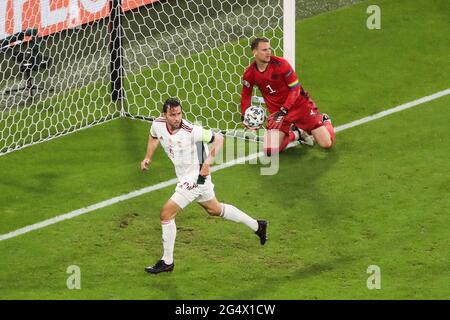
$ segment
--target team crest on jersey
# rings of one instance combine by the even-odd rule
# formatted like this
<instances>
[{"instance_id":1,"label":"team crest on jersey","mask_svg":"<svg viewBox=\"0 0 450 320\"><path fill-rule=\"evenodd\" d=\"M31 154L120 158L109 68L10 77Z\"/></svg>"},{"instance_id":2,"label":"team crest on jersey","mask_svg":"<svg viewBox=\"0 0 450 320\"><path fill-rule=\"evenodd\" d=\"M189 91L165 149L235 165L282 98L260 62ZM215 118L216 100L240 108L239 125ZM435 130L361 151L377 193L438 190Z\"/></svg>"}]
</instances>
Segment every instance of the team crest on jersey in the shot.
<instances>
[{"instance_id":1,"label":"team crest on jersey","mask_svg":"<svg viewBox=\"0 0 450 320\"><path fill-rule=\"evenodd\" d=\"M248 89L250 87L250 83L248 81L244 80L242 81L244 82L242 82L244 86L246 86Z\"/></svg>"},{"instance_id":2,"label":"team crest on jersey","mask_svg":"<svg viewBox=\"0 0 450 320\"><path fill-rule=\"evenodd\" d=\"M272 76L272 80L278 80L280 77L281 76L277 73L273 73Z\"/></svg>"}]
</instances>

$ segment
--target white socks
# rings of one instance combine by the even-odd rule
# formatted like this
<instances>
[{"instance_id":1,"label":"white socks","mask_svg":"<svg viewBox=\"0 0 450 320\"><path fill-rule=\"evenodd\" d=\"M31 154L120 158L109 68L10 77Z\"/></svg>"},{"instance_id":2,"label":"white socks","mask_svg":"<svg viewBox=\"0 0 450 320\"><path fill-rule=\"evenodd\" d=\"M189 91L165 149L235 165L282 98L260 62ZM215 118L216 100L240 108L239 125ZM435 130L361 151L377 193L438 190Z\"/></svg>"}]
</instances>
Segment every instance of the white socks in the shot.
<instances>
[{"instance_id":1,"label":"white socks","mask_svg":"<svg viewBox=\"0 0 450 320\"><path fill-rule=\"evenodd\" d=\"M175 221L173 218L172 220L166 221L161 221L162 231L162 236L164 253L162 258L160 259L164 260L165 264L169 265L173 263L173 255L176 236L176 231L177 233Z\"/></svg>"},{"instance_id":2,"label":"white socks","mask_svg":"<svg viewBox=\"0 0 450 320\"><path fill-rule=\"evenodd\" d=\"M299 140L300 139L300 135L299 131L295 130L293 132L295 137L295 141Z\"/></svg>"},{"instance_id":3,"label":"white socks","mask_svg":"<svg viewBox=\"0 0 450 320\"><path fill-rule=\"evenodd\" d=\"M227 204L222 204L222 211L221 216L225 219L233 221L239 223L243 223L256 232L258 229L258 222L237 208L231 205Z\"/></svg>"},{"instance_id":4,"label":"white socks","mask_svg":"<svg viewBox=\"0 0 450 320\"><path fill-rule=\"evenodd\" d=\"M165 221L161 221L162 232L163 248L164 252L161 259L164 260L165 264L169 265L173 263L173 257L176 235L177 231L175 221L175 219ZM222 204L222 211L221 216L225 219L233 221L238 223L242 223L246 225L251 229L256 232L258 229L258 222L237 208L231 205L227 204Z\"/></svg>"}]
</instances>

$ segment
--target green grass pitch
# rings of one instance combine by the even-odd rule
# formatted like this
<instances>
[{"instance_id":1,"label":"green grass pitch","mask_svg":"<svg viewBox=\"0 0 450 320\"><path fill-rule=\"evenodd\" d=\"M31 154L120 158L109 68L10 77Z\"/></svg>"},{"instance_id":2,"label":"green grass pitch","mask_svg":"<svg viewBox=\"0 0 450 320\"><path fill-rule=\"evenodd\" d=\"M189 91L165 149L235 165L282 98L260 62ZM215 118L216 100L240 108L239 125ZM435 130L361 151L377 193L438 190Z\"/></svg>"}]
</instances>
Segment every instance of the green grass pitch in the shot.
<instances>
[{"instance_id":1,"label":"green grass pitch","mask_svg":"<svg viewBox=\"0 0 450 320\"><path fill-rule=\"evenodd\" d=\"M177 217L178 234L175 250L175 269L174 273L149 276L142 269L160 258L162 250L158 208L173 194L173 186L104 208L0 243L0 299L449 299L450 215L450 160L449 135L450 95L339 133L334 148L329 151L298 146L281 155L279 174L262 177L259 165L238 165L213 173L218 200L236 205L253 216L269 220L269 241L262 247L255 236L243 225L209 217L194 203ZM448 0L377 1L382 11L382 30L367 30L366 25L368 1L303 20L297 24L297 68L301 81L321 109L332 116L334 125L338 126L450 87ZM145 152L149 123L120 119L0 157L0 235L125 193L174 178L173 168L161 148L156 154L150 172L141 173L137 167ZM66 284L70 264L81 268L81 290L69 290ZM370 264L381 268L381 290L369 290L366 285Z\"/></svg>"}]
</instances>

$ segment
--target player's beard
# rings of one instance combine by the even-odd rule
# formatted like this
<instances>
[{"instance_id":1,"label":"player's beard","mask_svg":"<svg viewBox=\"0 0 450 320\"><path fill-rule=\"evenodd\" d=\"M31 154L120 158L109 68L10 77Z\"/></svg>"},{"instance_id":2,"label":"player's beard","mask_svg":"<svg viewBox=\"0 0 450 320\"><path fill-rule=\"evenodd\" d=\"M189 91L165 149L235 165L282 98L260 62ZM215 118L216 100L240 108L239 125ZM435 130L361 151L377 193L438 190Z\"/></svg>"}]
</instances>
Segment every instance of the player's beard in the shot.
<instances>
[{"instance_id":1,"label":"player's beard","mask_svg":"<svg viewBox=\"0 0 450 320\"><path fill-rule=\"evenodd\" d=\"M181 120L179 123L169 124L170 128L171 131L175 131L181 128Z\"/></svg>"}]
</instances>

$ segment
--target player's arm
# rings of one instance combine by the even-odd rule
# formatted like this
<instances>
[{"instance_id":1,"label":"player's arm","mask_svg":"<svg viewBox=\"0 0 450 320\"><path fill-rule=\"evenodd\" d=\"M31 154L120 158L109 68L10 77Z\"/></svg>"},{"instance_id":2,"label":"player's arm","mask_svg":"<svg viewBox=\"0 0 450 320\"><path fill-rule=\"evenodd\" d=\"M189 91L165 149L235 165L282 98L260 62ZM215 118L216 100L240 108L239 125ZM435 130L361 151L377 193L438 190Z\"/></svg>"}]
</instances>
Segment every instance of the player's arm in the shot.
<instances>
[{"instance_id":1,"label":"player's arm","mask_svg":"<svg viewBox=\"0 0 450 320\"><path fill-rule=\"evenodd\" d=\"M207 157L204 161L200 171L199 174L204 177L208 176L210 173L210 166L214 160L215 157L223 146L223 142L224 140L222 134L219 132L214 134L211 130L207 130L203 129L204 131L203 135L204 135L202 140L211 144L209 149L210 149L209 153Z\"/></svg>"},{"instance_id":2,"label":"player's arm","mask_svg":"<svg viewBox=\"0 0 450 320\"><path fill-rule=\"evenodd\" d=\"M145 158L141 161L141 170L148 170L150 164L154 153L159 143L159 140L150 134L149 136Z\"/></svg>"},{"instance_id":3,"label":"player's arm","mask_svg":"<svg viewBox=\"0 0 450 320\"><path fill-rule=\"evenodd\" d=\"M301 92L301 86L297 76L295 72L288 62L286 60L284 76L284 80L289 89L289 92L283 107L288 110L291 108L299 96Z\"/></svg>"},{"instance_id":4,"label":"player's arm","mask_svg":"<svg viewBox=\"0 0 450 320\"><path fill-rule=\"evenodd\" d=\"M253 87L253 82L250 76L250 72L248 69L244 74L242 84L243 82L243 85L241 95L241 117L242 121L246 110L250 107L251 103L251 99Z\"/></svg>"},{"instance_id":5,"label":"player's arm","mask_svg":"<svg viewBox=\"0 0 450 320\"><path fill-rule=\"evenodd\" d=\"M278 112L273 113L269 118L267 128L270 129L280 129L282 125L284 119L289 117L289 110L293 105L299 96L301 92L301 87L299 81L295 72L288 62L285 61L282 72L283 76L283 80L288 87L289 91L288 95L283 105Z\"/></svg>"}]
</instances>

